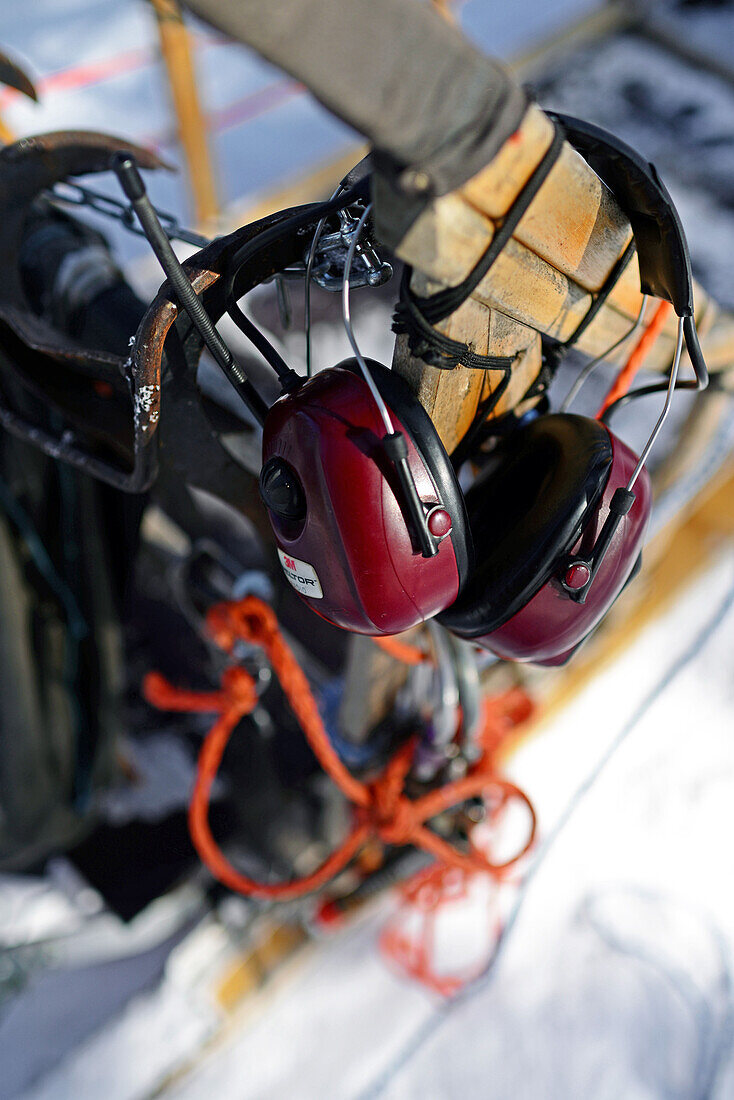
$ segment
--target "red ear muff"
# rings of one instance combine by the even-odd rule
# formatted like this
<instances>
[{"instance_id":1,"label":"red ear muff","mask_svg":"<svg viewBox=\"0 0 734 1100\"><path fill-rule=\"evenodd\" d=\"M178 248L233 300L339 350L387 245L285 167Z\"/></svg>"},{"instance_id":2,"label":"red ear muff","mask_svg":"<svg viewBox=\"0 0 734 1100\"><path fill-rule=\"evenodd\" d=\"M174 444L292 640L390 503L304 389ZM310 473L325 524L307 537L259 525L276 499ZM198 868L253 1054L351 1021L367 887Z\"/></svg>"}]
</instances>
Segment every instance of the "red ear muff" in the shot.
<instances>
[{"instance_id":1,"label":"red ear muff","mask_svg":"<svg viewBox=\"0 0 734 1100\"><path fill-rule=\"evenodd\" d=\"M615 490L624 489L638 461L632 451L597 421L571 414L556 414L538 418L503 441L466 497L477 563L458 600L438 618L440 622L458 635L475 642L504 658L546 664L561 664L600 621L627 582L639 555L651 507L650 480L644 468L636 482L633 504L620 520L590 585L582 561L593 552L613 504ZM584 602L579 602L578 595L587 586Z\"/></svg>"},{"instance_id":2,"label":"red ear muff","mask_svg":"<svg viewBox=\"0 0 734 1100\"><path fill-rule=\"evenodd\" d=\"M455 475L433 424L403 381L378 364L370 362L370 369L398 429L406 439L409 465L436 549L434 556L424 557L409 521L394 468L383 448L384 426L364 378L346 364L323 372L274 404L264 425L261 489L280 548L279 557L287 579L316 612L337 625L362 634L394 634L433 616L454 601L471 569L471 547L463 497Z\"/></svg>"}]
</instances>

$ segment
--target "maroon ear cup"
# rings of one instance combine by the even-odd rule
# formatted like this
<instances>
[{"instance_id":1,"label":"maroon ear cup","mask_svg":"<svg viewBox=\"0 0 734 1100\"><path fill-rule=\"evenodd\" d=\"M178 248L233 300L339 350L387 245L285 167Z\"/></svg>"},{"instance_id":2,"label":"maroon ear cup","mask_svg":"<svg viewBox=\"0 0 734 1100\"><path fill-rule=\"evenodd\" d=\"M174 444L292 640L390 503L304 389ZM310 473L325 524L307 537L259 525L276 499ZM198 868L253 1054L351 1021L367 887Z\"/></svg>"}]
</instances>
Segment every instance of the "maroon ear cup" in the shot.
<instances>
[{"instance_id":1,"label":"maroon ear cup","mask_svg":"<svg viewBox=\"0 0 734 1100\"><path fill-rule=\"evenodd\" d=\"M643 469L636 481L632 506L622 515L590 584L583 564L597 544L618 490L623 490L638 462L632 450L597 421L569 414L544 416L507 439L495 461L466 495L478 562L459 599L438 618L444 626L503 658L546 665L563 664L606 614L628 580L638 560L651 509L649 474Z\"/></svg>"},{"instance_id":2,"label":"maroon ear cup","mask_svg":"<svg viewBox=\"0 0 734 1100\"><path fill-rule=\"evenodd\" d=\"M396 402L385 394L396 429L402 431L407 442L408 461L437 551L433 557L424 557L409 526L394 469L381 445L385 430L366 381L352 370L339 367L320 373L297 390L279 399L268 413L264 427L261 490L279 546L279 558L288 581L318 614L340 627L364 634L391 634L401 632L436 614L455 600L470 566L467 528L462 495L447 456L427 415L417 439L406 422L414 413L398 406L419 405L409 390ZM388 371L377 364L370 364L381 390ZM437 448L442 452L441 462L434 461Z\"/></svg>"}]
</instances>

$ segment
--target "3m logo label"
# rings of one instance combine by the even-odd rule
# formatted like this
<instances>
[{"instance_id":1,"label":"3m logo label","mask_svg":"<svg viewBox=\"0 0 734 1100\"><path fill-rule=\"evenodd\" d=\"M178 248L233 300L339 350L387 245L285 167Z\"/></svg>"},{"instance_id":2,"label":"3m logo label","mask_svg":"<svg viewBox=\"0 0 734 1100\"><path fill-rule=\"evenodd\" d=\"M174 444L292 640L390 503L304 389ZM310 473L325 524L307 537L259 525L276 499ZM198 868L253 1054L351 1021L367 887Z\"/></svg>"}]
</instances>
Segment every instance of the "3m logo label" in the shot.
<instances>
[{"instance_id":1,"label":"3m logo label","mask_svg":"<svg viewBox=\"0 0 734 1100\"><path fill-rule=\"evenodd\" d=\"M319 599L323 598L323 592L316 571L310 564L287 555L279 549L278 554L284 572L290 583L301 595L312 598Z\"/></svg>"}]
</instances>

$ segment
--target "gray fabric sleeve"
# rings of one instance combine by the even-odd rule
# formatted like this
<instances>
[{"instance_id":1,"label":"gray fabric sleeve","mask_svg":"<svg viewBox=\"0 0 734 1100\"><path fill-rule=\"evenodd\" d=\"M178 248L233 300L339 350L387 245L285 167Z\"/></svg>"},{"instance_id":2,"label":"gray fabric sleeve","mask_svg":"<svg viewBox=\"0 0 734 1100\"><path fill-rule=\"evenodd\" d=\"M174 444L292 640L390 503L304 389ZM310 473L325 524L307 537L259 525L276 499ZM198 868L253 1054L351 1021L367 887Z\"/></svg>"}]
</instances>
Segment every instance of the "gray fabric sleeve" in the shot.
<instances>
[{"instance_id":1,"label":"gray fabric sleeve","mask_svg":"<svg viewBox=\"0 0 734 1100\"><path fill-rule=\"evenodd\" d=\"M390 186L381 195L403 194L403 220L411 221L412 200L428 198L454 190L484 167L518 126L526 107L526 96L499 65L479 52L428 3L417 0L184 0L189 9L230 36L241 41L304 84L323 105L368 138L377 152L377 165Z\"/></svg>"}]
</instances>

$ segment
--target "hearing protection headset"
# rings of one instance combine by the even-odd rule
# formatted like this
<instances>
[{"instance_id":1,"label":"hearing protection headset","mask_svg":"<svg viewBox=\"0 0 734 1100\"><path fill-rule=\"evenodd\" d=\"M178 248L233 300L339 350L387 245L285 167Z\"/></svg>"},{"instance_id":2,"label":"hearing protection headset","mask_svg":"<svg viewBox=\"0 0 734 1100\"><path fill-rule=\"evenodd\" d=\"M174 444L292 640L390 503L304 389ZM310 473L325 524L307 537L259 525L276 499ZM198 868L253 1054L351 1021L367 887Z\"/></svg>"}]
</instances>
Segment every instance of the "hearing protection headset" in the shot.
<instances>
[{"instance_id":1,"label":"hearing protection headset","mask_svg":"<svg viewBox=\"0 0 734 1100\"><path fill-rule=\"evenodd\" d=\"M377 364L360 362L358 357L324 373L276 403L265 424L261 487L280 546L280 560L291 583L320 614L341 626L363 633L397 633L436 613L443 626L505 658L552 664L563 663L600 621L636 569L651 508L650 481L643 464L661 426L662 416L640 460L605 424L570 413L542 415L502 438L465 498L435 427L401 378ZM665 412L676 384L684 328L700 387L707 378L692 320L691 270L685 238L670 197L652 169L626 147L595 127L555 116L560 136L568 136L612 187L632 219L644 293L669 298L682 318ZM434 551L428 552L383 446L388 441L365 377L368 369L395 427L405 438L411 472ZM431 299L411 304L424 320ZM526 196L511 222L517 221L533 196ZM554 158L547 156L541 176L549 171ZM530 186L534 195L543 179L537 176ZM490 266L480 260L481 278Z\"/></svg>"},{"instance_id":2,"label":"hearing protection headset","mask_svg":"<svg viewBox=\"0 0 734 1100\"><path fill-rule=\"evenodd\" d=\"M636 568L651 508L650 482L644 463L662 425L675 388L702 388L708 380L693 321L692 278L686 241L672 201L653 168L604 130L556 115L556 139L475 269L460 287L407 304L421 340L431 340L438 307L451 313L485 274L550 169L566 136L611 188L629 216L637 248L643 293L668 298L680 317L675 358L668 381L633 393L667 392L665 408L639 458L600 421L568 413L539 415L500 440L465 497L434 424L399 375L362 356L353 336L349 314L349 278L358 238L370 210L368 205L353 232L344 265L342 312L355 356L305 381L295 375L235 303L236 272L228 278L228 312L278 372L284 393L263 416L263 463L259 485L278 544L279 561L291 585L318 614L344 629L374 635L398 633L434 616L447 628L505 658L548 664L563 663L607 612ZM216 349L211 331L191 313L210 349L256 415L262 413L240 368ZM436 365L454 365L467 350L444 339L436 349ZM278 234L276 226L245 246L232 265L242 264ZM684 334L697 382L676 382ZM336 198L299 216L303 226L340 208ZM585 327L622 271L622 263L596 298ZM182 304L193 310L181 286Z\"/></svg>"},{"instance_id":3,"label":"hearing protection headset","mask_svg":"<svg viewBox=\"0 0 734 1100\"><path fill-rule=\"evenodd\" d=\"M461 488L433 423L400 377L375 362L367 366L390 417L393 432L389 435L356 359L320 373L294 393L277 400L265 422L260 487L280 547L279 557L288 580L319 614L342 627L365 634L393 634L407 629L452 605L473 569L472 543ZM411 511L409 498L393 464L391 446L395 438L405 455L418 506Z\"/></svg>"}]
</instances>

